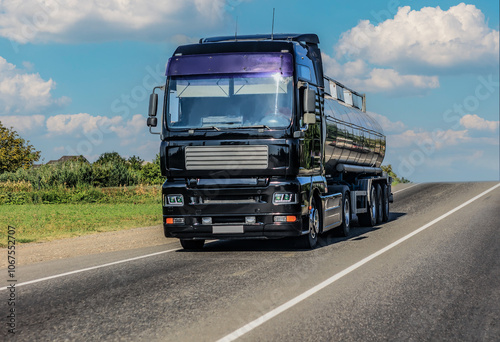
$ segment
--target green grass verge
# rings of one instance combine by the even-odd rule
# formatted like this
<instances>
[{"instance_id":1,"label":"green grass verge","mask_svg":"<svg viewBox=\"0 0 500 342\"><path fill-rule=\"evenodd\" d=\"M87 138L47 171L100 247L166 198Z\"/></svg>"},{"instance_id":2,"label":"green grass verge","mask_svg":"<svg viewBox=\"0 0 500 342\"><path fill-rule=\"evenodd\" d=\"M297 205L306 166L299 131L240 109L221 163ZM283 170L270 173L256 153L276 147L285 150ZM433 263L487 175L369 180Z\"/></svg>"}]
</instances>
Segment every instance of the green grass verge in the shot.
<instances>
[{"instance_id":1,"label":"green grass verge","mask_svg":"<svg viewBox=\"0 0 500 342\"><path fill-rule=\"evenodd\" d=\"M0 182L0 205L16 205L39 204L64 204L97 203L108 203L112 204L121 203L160 203L161 199L161 186L143 186L143 185L128 187L96 188L91 187L85 188L76 188L56 187L48 189L34 190L29 186L22 182Z\"/></svg>"},{"instance_id":2,"label":"green grass verge","mask_svg":"<svg viewBox=\"0 0 500 342\"><path fill-rule=\"evenodd\" d=\"M0 247L6 247L8 226L12 226L16 228L15 238L17 243L37 242L101 232L119 230L138 227L157 225L162 223L162 208L161 203L152 203L136 204L132 203L100 204L43 204L35 205L31 204L19 205L0 205Z\"/></svg>"}]
</instances>

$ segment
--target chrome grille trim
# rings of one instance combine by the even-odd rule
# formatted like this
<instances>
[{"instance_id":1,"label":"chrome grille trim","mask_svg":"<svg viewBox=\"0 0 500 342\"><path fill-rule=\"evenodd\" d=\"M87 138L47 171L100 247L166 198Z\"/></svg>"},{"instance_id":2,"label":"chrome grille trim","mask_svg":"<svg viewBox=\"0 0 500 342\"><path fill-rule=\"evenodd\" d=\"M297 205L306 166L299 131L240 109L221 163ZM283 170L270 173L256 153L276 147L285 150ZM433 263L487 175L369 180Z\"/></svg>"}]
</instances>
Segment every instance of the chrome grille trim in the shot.
<instances>
[{"instance_id":1,"label":"chrome grille trim","mask_svg":"<svg viewBox=\"0 0 500 342\"><path fill-rule=\"evenodd\" d=\"M203 170L207 169L214 170L255 169L264 169L268 168L268 145L225 145L223 146L187 146L185 149L185 162L186 170Z\"/></svg>"}]
</instances>

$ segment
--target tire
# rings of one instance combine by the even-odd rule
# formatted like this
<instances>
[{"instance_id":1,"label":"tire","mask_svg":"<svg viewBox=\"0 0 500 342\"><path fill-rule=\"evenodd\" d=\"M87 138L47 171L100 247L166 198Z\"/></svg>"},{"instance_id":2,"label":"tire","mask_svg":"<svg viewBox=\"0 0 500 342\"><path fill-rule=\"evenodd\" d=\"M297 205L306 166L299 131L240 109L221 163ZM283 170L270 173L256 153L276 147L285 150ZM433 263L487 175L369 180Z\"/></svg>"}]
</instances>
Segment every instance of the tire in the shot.
<instances>
[{"instance_id":1,"label":"tire","mask_svg":"<svg viewBox=\"0 0 500 342\"><path fill-rule=\"evenodd\" d=\"M205 241L206 240L196 240L180 239L180 242L184 250L200 250L203 248Z\"/></svg>"},{"instance_id":2,"label":"tire","mask_svg":"<svg viewBox=\"0 0 500 342\"><path fill-rule=\"evenodd\" d=\"M382 187L382 221L384 222L388 222L390 213L389 215L390 210L389 205L389 197L388 186L385 184L383 184Z\"/></svg>"},{"instance_id":3,"label":"tire","mask_svg":"<svg viewBox=\"0 0 500 342\"><path fill-rule=\"evenodd\" d=\"M313 249L316 247L318 240L318 236L320 232L321 224L321 213L316 200L314 197L311 200L311 208L309 212L309 217L308 221L309 227L309 233L306 235L300 237L302 243L300 244L306 249Z\"/></svg>"},{"instance_id":4,"label":"tire","mask_svg":"<svg viewBox=\"0 0 500 342\"><path fill-rule=\"evenodd\" d=\"M376 220L377 224L381 224L383 221L383 207L382 194L382 190L380 184L377 184L376 187L376 198L377 214L377 218Z\"/></svg>"},{"instance_id":5,"label":"tire","mask_svg":"<svg viewBox=\"0 0 500 342\"><path fill-rule=\"evenodd\" d=\"M346 192L343 197L342 200L342 225L338 228L338 232L340 236L344 237L348 237L350 234L351 219L350 210L350 199L349 194L350 193Z\"/></svg>"},{"instance_id":6,"label":"tire","mask_svg":"<svg viewBox=\"0 0 500 342\"><path fill-rule=\"evenodd\" d=\"M376 225L377 221L377 196L375 185L372 185L370 189L370 201L369 199L367 204L368 210L368 212L363 214L358 215L359 221L362 226L372 227Z\"/></svg>"}]
</instances>

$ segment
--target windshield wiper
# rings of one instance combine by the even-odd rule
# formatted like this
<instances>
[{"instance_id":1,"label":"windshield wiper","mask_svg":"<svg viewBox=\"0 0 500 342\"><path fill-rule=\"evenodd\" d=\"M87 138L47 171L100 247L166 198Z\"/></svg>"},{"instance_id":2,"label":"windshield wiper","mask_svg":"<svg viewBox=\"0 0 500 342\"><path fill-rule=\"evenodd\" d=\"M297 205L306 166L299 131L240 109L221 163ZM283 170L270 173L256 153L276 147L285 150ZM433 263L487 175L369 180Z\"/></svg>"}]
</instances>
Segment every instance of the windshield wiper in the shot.
<instances>
[{"instance_id":1,"label":"windshield wiper","mask_svg":"<svg viewBox=\"0 0 500 342\"><path fill-rule=\"evenodd\" d=\"M246 126L230 127L233 129L247 129L256 128L256 129L260 128L264 128L268 130L272 130L271 129L269 126L265 125L255 125L251 126Z\"/></svg>"},{"instance_id":2,"label":"windshield wiper","mask_svg":"<svg viewBox=\"0 0 500 342\"><path fill-rule=\"evenodd\" d=\"M191 131L192 129L192 131L201 130L213 130L220 131L220 129L218 127L214 126L206 126L204 127L200 127L192 128L188 129Z\"/></svg>"}]
</instances>

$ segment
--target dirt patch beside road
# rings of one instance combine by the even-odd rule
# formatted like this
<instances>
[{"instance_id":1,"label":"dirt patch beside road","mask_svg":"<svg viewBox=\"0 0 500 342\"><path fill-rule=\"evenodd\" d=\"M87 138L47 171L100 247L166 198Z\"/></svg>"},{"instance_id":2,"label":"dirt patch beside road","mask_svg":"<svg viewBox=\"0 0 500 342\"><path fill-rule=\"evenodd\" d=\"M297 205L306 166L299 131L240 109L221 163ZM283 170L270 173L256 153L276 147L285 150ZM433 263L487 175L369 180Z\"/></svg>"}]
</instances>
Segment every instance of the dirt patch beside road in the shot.
<instances>
[{"instance_id":1,"label":"dirt patch beside road","mask_svg":"<svg viewBox=\"0 0 500 342\"><path fill-rule=\"evenodd\" d=\"M165 238L162 226L147 227L118 231L100 233L72 238L51 241L47 242L22 244L16 246L16 265L23 265L58 259L63 259L71 257L123 250L174 243L179 240ZM7 267L7 249L3 247L0 251L0 259L0 268Z\"/></svg>"}]
</instances>

